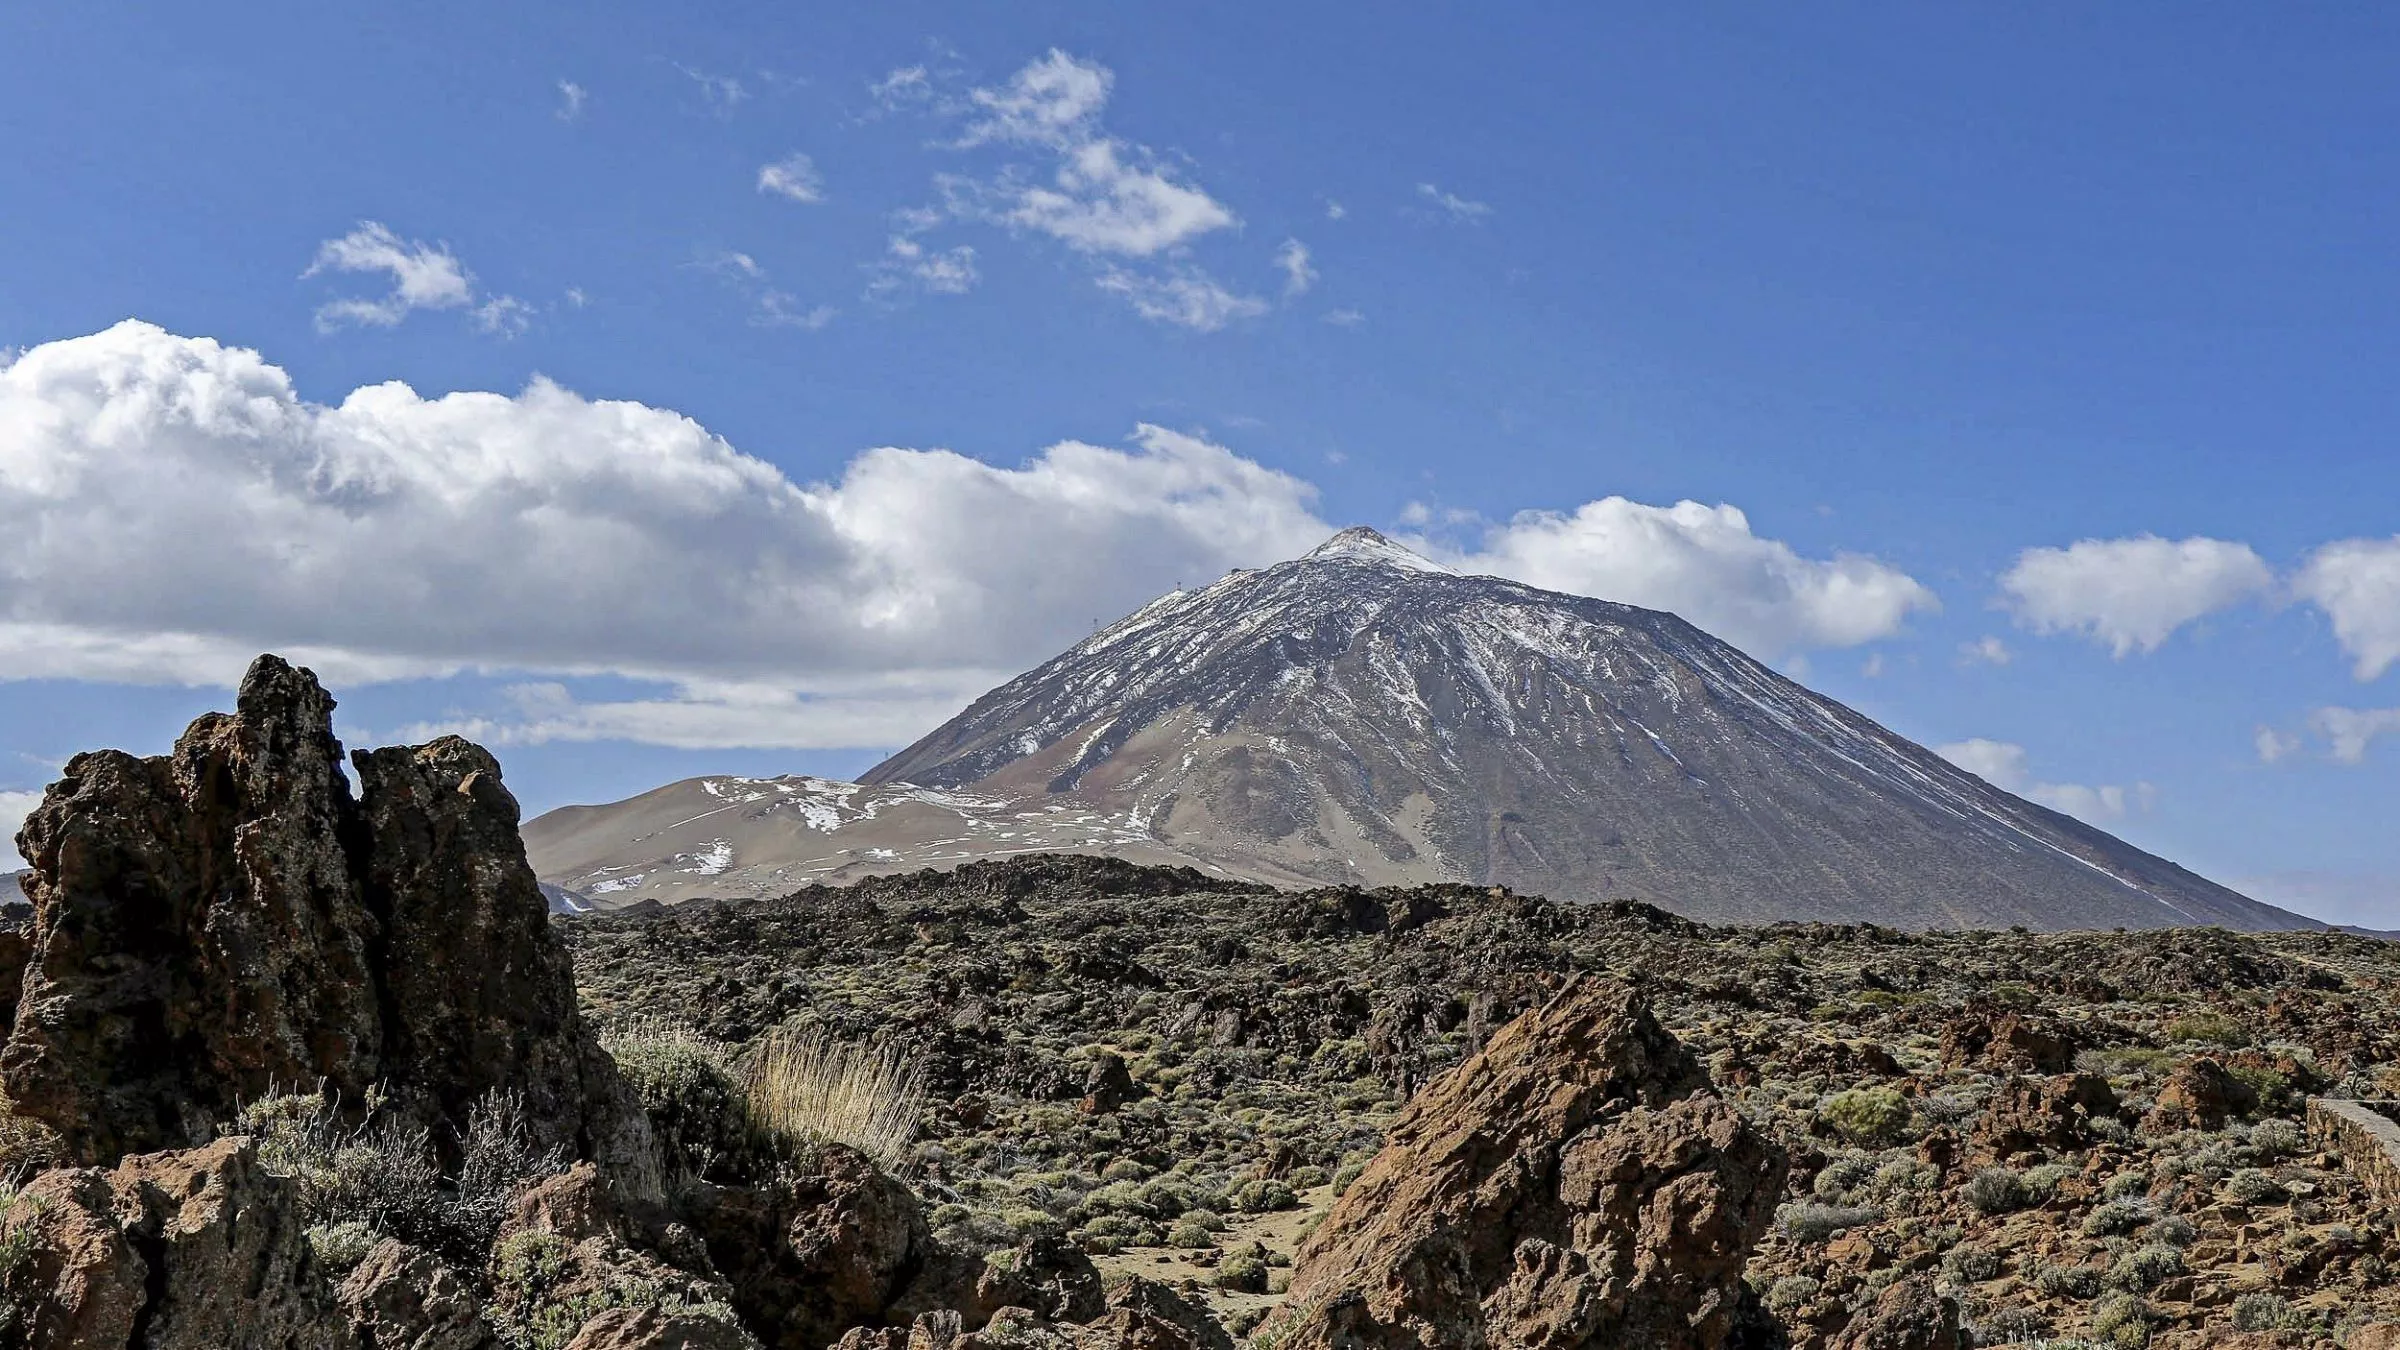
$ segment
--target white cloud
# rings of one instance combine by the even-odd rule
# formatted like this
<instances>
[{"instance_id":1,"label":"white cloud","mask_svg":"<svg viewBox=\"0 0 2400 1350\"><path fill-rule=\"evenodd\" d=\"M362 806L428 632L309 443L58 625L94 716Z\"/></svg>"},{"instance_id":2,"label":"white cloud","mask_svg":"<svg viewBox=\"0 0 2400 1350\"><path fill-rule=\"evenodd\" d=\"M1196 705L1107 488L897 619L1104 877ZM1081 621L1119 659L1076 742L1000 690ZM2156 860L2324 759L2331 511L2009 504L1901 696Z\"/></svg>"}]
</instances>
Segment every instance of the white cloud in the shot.
<instances>
[{"instance_id":1,"label":"white cloud","mask_svg":"<svg viewBox=\"0 0 2400 1350\"><path fill-rule=\"evenodd\" d=\"M787 292L770 288L757 294L751 321L754 325L764 327L793 327L811 331L819 330L830 324L840 311L826 304L810 305Z\"/></svg>"},{"instance_id":2,"label":"white cloud","mask_svg":"<svg viewBox=\"0 0 2400 1350\"><path fill-rule=\"evenodd\" d=\"M258 354L129 322L92 336L33 347L0 372L0 511L17 537L0 561L0 676L227 683L258 650L290 650L332 677L359 681L476 669L646 677L708 687L749 683L810 692L869 675L919 671L930 685L1023 668L1184 580L1297 555L1328 534L1309 485L1188 435L1143 426L1128 450L1064 441L1011 469L944 452L889 448L861 453L833 483L798 484L675 413L634 403L591 400L539 379L521 394L459 393L427 400L399 383L362 387L334 406L307 402Z\"/></svg>"},{"instance_id":3,"label":"white cloud","mask_svg":"<svg viewBox=\"0 0 2400 1350\"><path fill-rule=\"evenodd\" d=\"M555 115L560 122L573 122L579 118L588 99L588 91L581 85L572 81L561 79L555 83L562 101Z\"/></svg>"},{"instance_id":4,"label":"white cloud","mask_svg":"<svg viewBox=\"0 0 2400 1350\"><path fill-rule=\"evenodd\" d=\"M1494 209L1487 203L1467 199L1445 190L1430 182L1422 182L1417 185L1417 195L1442 216L1454 221L1476 221L1490 216Z\"/></svg>"},{"instance_id":5,"label":"white cloud","mask_svg":"<svg viewBox=\"0 0 2400 1350\"><path fill-rule=\"evenodd\" d=\"M887 112L924 104L932 98L932 84L930 74L924 65L896 68L883 79L869 84L868 89L875 102Z\"/></svg>"},{"instance_id":6,"label":"white cloud","mask_svg":"<svg viewBox=\"0 0 2400 1350\"><path fill-rule=\"evenodd\" d=\"M2145 782L2128 787L2114 785L2090 786L2035 781L2029 769L2027 753L2020 745L1981 738L1937 746L1935 753L2001 789L2095 825L2124 818L2130 812L2147 812L2155 802L2156 788Z\"/></svg>"},{"instance_id":7,"label":"white cloud","mask_svg":"<svg viewBox=\"0 0 2400 1350\"><path fill-rule=\"evenodd\" d=\"M1310 250L1297 239L1287 239L1278 249L1274 257L1274 263L1286 276L1284 294L1286 299L1295 298L1307 292L1318 278L1318 271L1312 266Z\"/></svg>"},{"instance_id":8,"label":"white cloud","mask_svg":"<svg viewBox=\"0 0 2400 1350\"><path fill-rule=\"evenodd\" d=\"M822 176L809 155L795 152L778 161L762 166L757 174L756 190L806 204L821 203L824 199L824 184Z\"/></svg>"},{"instance_id":9,"label":"white cloud","mask_svg":"<svg viewBox=\"0 0 2400 1350\"><path fill-rule=\"evenodd\" d=\"M1960 660L1966 664L1986 664L1996 666L2007 666L2013 659L2013 654L2004 641L1995 635L1986 635L1980 639L1960 645Z\"/></svg>"},{"instance_id":10,"label":"white cloud","mask_svg":"<svg viewBox=\"0 0 2400 1350\"><path fill-rule=\"evenodd\" d=\"M981 280L974 248L965 244L939 250L927 248L916 236L928 225L904 212L901 231L890 236L885 257L868 266L870 277L866 296L879 300L905 289L915 289L934 294L965 294Z\"/></svg>"},{"instance_id":11,"label":"white cloud","mask_svg":"<svg viewBox=\"0 0 2400 1350\"><path fill-rule=\"evenodd\" d=\"M1866 678L1879 678L1885 673L1886 665L1884 655L1879 652L1870 654L1861 666L1861 674Z\"/></svg>"},{"instance_id":12,"label":"white cloud","mask_svg":"<svg viewBox=\"0 0 2400 1350\"><path fill-rule=\"evenodd\" d=\"M1323 322L1345 328L1359 326L1365 322L1365 315L1359 310L1346 308L1326 312L1322 317Z\"/></svg>"},{"instance_id":13,"label":"white cloud","mask_svg":"<svg viewBox=\"0 0 2400 1350\"><path fill-rule=\"evenodd\" d=\"M328 272L388 274L392 289L380 300L349 298L330 301L316 312L317 327L324 332L355 324L393 327L414 310L459 308L471 304L476 293L469 273L447 246L403 240L383 224L368 220L346 235L322 242L303 279Z\"/></svg>"},{"instance_id":14,"label":"white cloud","mask_svg":"<svg viewBox=\"0 0 2400 1350\"><path fill-rule=\"evenodd\" d=\"M1338 221L1344 219L1347 214L1347 209L1339 201L1328 199L1326 203L1325 217L1331 221Z\"/></svg>"},{"instance_id":15,"label":"white cloud","mask_svg":"<svg viewBox=\"0 0 2400 1350\"><path fill-rule=\"evenodd\" d=\"M2378 678L2400 659L2400 535L2388 540L2354 539L2328 544L2312 553L2293 580L2293 593L2324 611L2346 653L2353 659L2355 676L2362 681Z\"/></svg>"},{"instance_id":16,"label":"white cloud","mask_svg":"<svg viewBox=\"0 0 2400 1350\"><path fill-rule=\"evenodd\" d=\"M2299 750L2301 746L2300 738L2272 727L2261 725L2254 730L2254 747L2261 763L2272 764L2281 761Z\"/></svg>"},{"instance_id":17,"label":"white cloud","mask_svg":"<svg viewBox=\"0 0 2400 1350\"><path fill-rule=\"evenodd\" d=\"M2330 706L2317 709L2309 718L2310 727L2326 741L2329 754L2338 762L2355 765L2362 762L2371 743L2381 736L2400 732L2400 708L2362 709Z\"/></svg>"},{"instance_id":18,"label":"white cloud","mask_svg":"<svg viewBox=\"0 0 2400 1350\"><path fill-rule=\"evenodd\" d=\"M1661 508L1612 497L1585 504L1573 512L1527 511L1485 533L1479 552L1451 555L1463 567L1508 576L1535 585L1673 612L1764 659L1778 659L1801 649L1858 645L1897 633L1911 614L1940 608L1932 591L1897 569L1866 556L1839 554L1828 560L1805 559L1783 542L1755 536L1743 511L1729 505L1707 506L1690 500Z\"/></svg>"},{"instance_id":19,"label":"white cloud","mask_svg":"<svg viewBox=\"0 0 2400 1350\"><path fill-rule=\"evenodd\" d=\"M505 337L519 336L530 327L533 307L514 296L496 296L488 299L471 311L471 317L479 329Z\"/></svg>"},{"instance_id":20,"label":"white cloud","mask_svg":"<svg viewBox=\"0 0 2400 1350\"><path fill-rule=\"evenodd\" d=\"M697 85L704 101L720 116L729 115L734 108L749 97L749 91L739 78L705 72L678 64L677 68Z\"/></svg>"},{"instance_id":21,"label":"white cloud","mask_svg":"<svg viewBox=\"0 0 2400 1350\"><path fill-rule=\"evenodd\" d=\"M1051 145L1064 150L1087 144L1097 138L1096 119L1109 98L1115 80L1112 72L1097 63L1080 61L1055 48L1021 68L1003 88L975 88L969 96L979 116L966 130L961 141L965 145L999 142Z\"/></svg>"},{"instance_id":22,"label":"white cloud","mask_svg":"<svg viewBox=\"0 0 2400 1350\"><path fill-rule=\"evenodd\" d=\"M607 674L658 683L658 690L594 703L525 694L501 722L517 738L639 737L672 744L889 745L909 740L973 694L1183 582L1300 555L1329 535L1310 484L1192 435L1142 425L1124 448L1064 440L1009 468L938 450L883 448L859 453L832 482L800 483L663 408L587 398L540 379L515 396L467 391L429 399L396 382L359 388L334 405L308 402L259 354L129 321L92 336L34 346L0 369L0 518L12 522L11 548L0 554L0 677L229 684L258 650L279 650L347 684L485 670L556 680ZM1544 584L1675 607L1763 648L1844 645L1883 632L1932 599L1904 577L1866 559L1802 560L1781 543L1751 537L1738 511L1600 503L1572 516L1524 518L1495 532L1486 565Z\"/></svg>"},{"instance_id":23,"label":"white cloud","mask_svg":"<svg viewBox=\"0 0 2400 1350\"><path fill-rule=\"evenodd\" d=\"M1197 269L1185 267L1159 276L1112 268L1103 271L1096 280L1101 289L1125 296L1143 317L1204 332L1216 331L1233 322L1266 314L1269 307L1264 300L1231 292Z\"/></svg>"},{"instance_id":24,"label":"white cloud","mask_svg":"<svg viewBox=\"0 0 2400 1350\"><path fill-rule=\"evenodd\" d=\"M2275 581L2268 565L2245 544L2200 537L2174 541L2148 535L2112 540L2085 539L2065 548L2026 549L1999 581L2004 603L2020 625L2039 634L2078 633L2109 646L2117 657L2154 650L2183 625L2266 593Z\"/></svg>"},{"instance_id":25,"label":"white cloud","mask_svg":"<svg viewBox=\"0 0 2400 1350\"><path fill-rule=\"evenodd\" d=\"M1007 201L996 213L1001 222L1050 235L1082 252L1148 258L1184 244L1199 235L1238 223L1234 213L1203 191L1177 182L1159 171L1127 163L1122 143L1100 138L1064 150L1051 185L1018 185L1003 190Z\"/></svg>"},{"instance_id":26,"label":"white cloud","mask_svg":"<svg viewBox=\"0 0 2400 1350\"><path fill-rule=\"evenodd\" d=\"M37 791L22 791L0 790L0 874L23 869L27 862L16 850L14 838L29 812L41 802L42 794Z\"/></svg>"}]
</instances>

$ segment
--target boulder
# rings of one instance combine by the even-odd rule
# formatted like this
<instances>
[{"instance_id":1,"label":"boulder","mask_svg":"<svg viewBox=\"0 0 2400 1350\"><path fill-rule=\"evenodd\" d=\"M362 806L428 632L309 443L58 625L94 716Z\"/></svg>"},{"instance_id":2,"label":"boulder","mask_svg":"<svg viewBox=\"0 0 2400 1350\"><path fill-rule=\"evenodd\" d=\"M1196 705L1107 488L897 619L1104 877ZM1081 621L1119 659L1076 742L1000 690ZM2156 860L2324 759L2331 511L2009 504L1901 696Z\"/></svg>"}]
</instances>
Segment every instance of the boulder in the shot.
<instances>
[{"instance_id":1,"label":"boulder","mask_svg":"<svg viewBox=\"0 0 2400 1350\"><path fill-rule=\"evenodd\" d=\"M1390 1127L1386 1144L1299 1252L1291 1290L1265 1333L1289 1350L1434 1350L1438 1347L1641 1345L1663 1350L1721 1346L1732 1326L1746 1257L1767 1228L1789 1164L1786 1155L1714 1094L1694 1059L1652 1017L1644 999L1629 988L1585 979L1496 1033L1482 1052L1422 1090Z\"/></svg>"},{"instance_id":2,"label":"boulder","mask_svg":"<svg viewBox=\"0 0 2400 1350\"><path fill-rule=\"evenodd\" d=\"M4 1223L10 1240L24 1243L27 1255L8 1290L25 1344L110 1350L138 1345L149 1350L355 1350L360 1345L306 1243L290 1183L263 1170L251 1141L233 1137L199 1149L128 1157L111 1172L93 1168L60 1169L38 1176L10 1205Z\"/></svg>"},{"instance_id":3,"label":"boulder","mask_svg":"<svg viewBox=\"0 0 2400 1350\"><path fill-rule=\"evenodd\" d=\"M477 1291L471 1281L424 1250L387 1238L374 1247L336 1289L336 1298L362 1350L494 1350L498 1342L481 1314Z\"/></svg>"},{"instance_id":4,"label":"boulder","mask_svg":"<svg viewBox=\"0 0 2400 1350\"><path fill-rule=\"evenodd\" d=\"M1885 1289L1872 1307L1856 1317L1831 1341L1830 1350L1961 1350L1962 1342L1957 1304L1939 1295L1931 1278L1920 1275L1901 1280Z\"/></svg>"},{"instance_id":5,"label":"boulder","mask_svg":"<svg viewBox=\"0 0 2400 1350\"><path fill-rule=\"evenodd\" d=\"M1988 1006L1975 1006L1943 1027L1940 1044L1941 1063L1949 1069L1986 1069L2004 1072L2059 1073L2071 1067L2076 1049L2071 1035L2055 1022L2020 1011L1996 1012Z\"/></svg>"},{"instance_id":6,"label":"boulder","mask_svg":"<svg viewBox=\"0 0 2400 1350\"><path fill-rule=\"evenodd\" d=\"M756 1350L757 1342L741 1330L720 1319L686 1312L664 1311L654 1306L634 1308L615 1308L601 1312L582 1325L564 1350Z\"/></svg>"},{"instance_id":7,"label":"boulder","mask_svg":"<svg viewBox=\"0 0 2400 1350\"><path fill-rule=\"evenodd\" d=\"M1969 1152L1977 1161L1998 1162L2024 1153L2077 1148L2089 1141L2089 1122L2095 1118L2116 1116L2121 1108L2105 1078L2091 1074L2071 1074L2042 1078L2014 1078L1996 1093L1969 1137Z\"/></svg>"},{"instance_id":8,"label":"boulder","mask_svg":"<svg viewBox=\"0 0 2400 1350\"><path fill-rule=\"evenodd\" d=\"M914 1194L852 1149L830 1144L820 1150L814 1175L786 1175L753 1190L696 1185L684 1203L686 1217L704 1240L709 1258L730 1284L733 1305L765 1344L778 1350L816 1350L856 1326L881 1326L921 1272L939 1257ZM928 1299L919 1308L942 1306Z\"/></svg>"},{"instance_id":9,"label":"boulder","mask_svg":"<svg viewBox=\"0 0 2400 1350\"><path fill-rule=\"evenodd\" d=\"M380 1087L445 1144L474 1101L499 1086L521 1093L541 1141L639 1173L649 1156L647 1124L629 1090L579 1018L570 965L517 836L518 811L488 753L456 738L355 756L361 797L353 799L330 723L334 703L309 672L267 655L245 674L233 713L198 718L166 756L144 759L109 750L75 756L20 831L33 914L18 1012L0 1062L0 1086L19 1113L57 1130L72 1158L102 1165L131 1152L198 1145L241 1104L280 1089L321 1086L351 1103Z\"/></svg>"},{"instance_id":10,"label":"boulder","mask_svg":"<svg viewBox=\"0 0 2400 1350\"><path fill-rule=\"evenodd\" d=\"M2247 1112L2255 1107L2255 1095L2249 1086L2231 1075L2216 1058L2202 1056L2182 1061L2170 1074L2154 1099L2153 1107L2143 1120L2143 1128L2147 1133L2164 1134L2184 1129L2216 1130L2230 1118Z\"/></svg>"}]
</instances>

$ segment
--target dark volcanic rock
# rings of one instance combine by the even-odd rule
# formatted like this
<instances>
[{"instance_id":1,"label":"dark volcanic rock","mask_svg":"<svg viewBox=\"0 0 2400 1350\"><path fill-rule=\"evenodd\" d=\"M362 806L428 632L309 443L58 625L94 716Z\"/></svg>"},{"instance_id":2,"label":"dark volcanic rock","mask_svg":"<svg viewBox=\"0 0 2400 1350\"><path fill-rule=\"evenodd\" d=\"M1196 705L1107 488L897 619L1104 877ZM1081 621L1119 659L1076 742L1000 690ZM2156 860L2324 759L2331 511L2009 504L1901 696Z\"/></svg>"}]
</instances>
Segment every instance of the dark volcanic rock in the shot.
<instances>
[{"instance_id":1,"label":"dark volcanic rock","mask_svg":"<svg viewBox=\"0 0 2400 1350\"><path fill-rule=\"evenodd\" d=\"M579 1019L570 966L516 836L517 809L488 753L455 738L357 757L363 800L353 801L330 725L333 703L310 673L270 656L257 660L240 686L236 713L202 716L164 757L141 759L111 750L76 756L19 833L34 907L29 962L0 1081L17 1112L57 1129L76 1158L105 1162L129 1152L200 1143L242 1103L279 1089L321 1086L353 1103L381 1084L426 1124L455 1124L476 1098L499 1086L525 1093L538 1129L579 1153L638 1168L648 1132L637 1105Z\"/></svg>"},{"instance_id":2,"label":"dark volcanic rock","mask_svg":"<svg viewBox=\"0 0 2400 1350\"><path fill-rule=\"evenodd\" d=\"M1302 1249L1289 1296L1273 1322L1280 1346L1374 1350L1482 1345L1716 1347L1731 1329L1743 1263L1768 1224L1786 1172L1785 1154L1717 1098L1689 1054L1653 1020L1644 1001L1624 988L1584 981L1497 1033L1483 1053L1423 1090L1392 1125L1386 1145Z\"/></svg>"}]
</instances>

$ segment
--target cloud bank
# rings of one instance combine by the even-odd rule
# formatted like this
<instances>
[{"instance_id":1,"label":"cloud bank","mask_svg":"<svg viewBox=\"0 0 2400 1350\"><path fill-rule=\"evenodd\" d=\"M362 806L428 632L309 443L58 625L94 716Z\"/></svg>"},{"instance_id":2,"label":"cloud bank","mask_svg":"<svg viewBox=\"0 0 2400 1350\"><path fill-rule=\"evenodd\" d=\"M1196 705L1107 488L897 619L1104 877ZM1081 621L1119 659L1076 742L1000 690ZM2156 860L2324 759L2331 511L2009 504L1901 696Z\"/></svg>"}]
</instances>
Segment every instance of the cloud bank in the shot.
<instances>
[{"instance_id":1,"label":"cloud bank","mask_svg":"<svg viewBox=\"0 0 2400 1350\"><path fill-rule=\"evenodd\" d=\"M1935 747L1937 754L1998 788L2097 826L2122 819L2131 811L2147 811L2155 800L2155 788L2145 781L2129 787L2114 785L2089 786L2036 781L2030 770L2027 752L2021 745L1981 737Z\"/></svg>"},{"instance_id":2,"label":"cloud bank","mask_svg":"<svg viewBox=\"0 0 2400 1350\"><path fill-rule=\"evenodd\" d=\"M2157 650L2179 627L2265 593L2273 586L2273 571L2248 545L2201 537L2172 541L2145 534L2134 538L2080 541L2068 547L2027 549L1999 580L2004 604L2023 627L2042 634L2075 633L2109 646L2116 657Z\"/></svg>"},{"instance_id":3,"label":"cloud bank","mask_svg":"<svg viewBox=\"0 0 2400 1350\"><path fill-rule=\"evenodd\" d=\"M479 671L529 674L500 738L632 738L677 745L860 746L904 741L982 690L1173 587L1300 555L1331 533L1311 484L1197 436L1144 424L1123 448L1063 440L1008 468L940 450L877 448L854 457L831 482L799 483L672 410L586 397L540 378L517 395L468 392L427 399L399 382L367 386L330 405L308 401L259 353L129 320L101 333L32 347L0 370L0 518L26 523L0 561L0 677L229 684L256 651L281 650L346 683ZM1761 654L1871 641L1934 602L1922 585L1870 558L1807 559L1752 532L1734 507L1651 507L1612 497L1565 514L1529 513L1493 531L1466 564L1547 586L1675 609ZM603 673L663 683L658 700L579 706L554 680Z\"/></svg>"}]
</instances>

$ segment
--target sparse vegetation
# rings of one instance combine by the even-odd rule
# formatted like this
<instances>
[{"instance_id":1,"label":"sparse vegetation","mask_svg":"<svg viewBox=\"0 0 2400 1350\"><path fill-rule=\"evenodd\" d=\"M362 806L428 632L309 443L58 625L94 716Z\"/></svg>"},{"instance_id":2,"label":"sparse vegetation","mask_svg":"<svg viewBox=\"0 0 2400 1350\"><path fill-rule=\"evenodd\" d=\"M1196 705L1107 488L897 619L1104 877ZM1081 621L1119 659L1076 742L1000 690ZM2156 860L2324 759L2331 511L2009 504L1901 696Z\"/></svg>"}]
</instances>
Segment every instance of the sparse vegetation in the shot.
<instances>
[{"instance_id":1,"label":"sparse vegetation","mask_svg":"<svg viewBox=\"0 0 2400 1350\"><path fill-rule=\"evenodd\" d=\"M748 1061L745 1101L753 1125L787 1148L801 1150L820 1143L842 1143L890 1168L903 1168L926 1098L925 1070L895 1045L876 1048L840 1040L819 1028L774 1031L755 1048Z\"/></svg>"}]
</instances>

